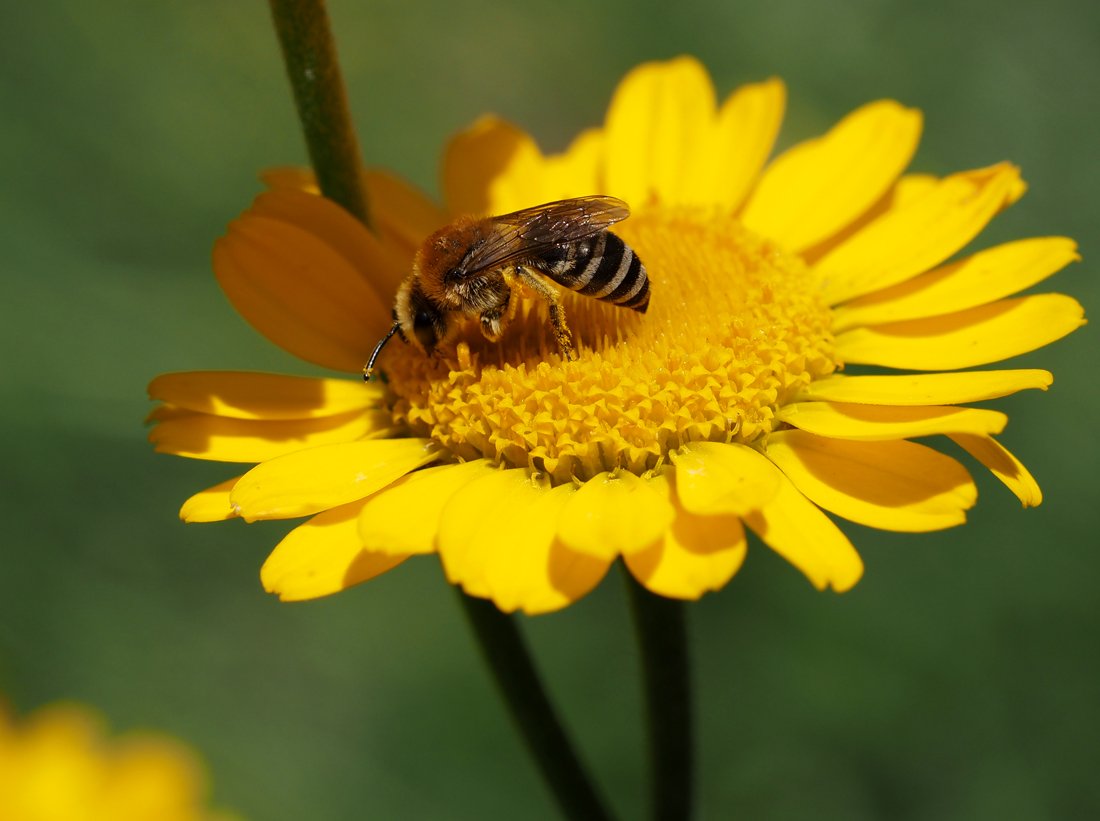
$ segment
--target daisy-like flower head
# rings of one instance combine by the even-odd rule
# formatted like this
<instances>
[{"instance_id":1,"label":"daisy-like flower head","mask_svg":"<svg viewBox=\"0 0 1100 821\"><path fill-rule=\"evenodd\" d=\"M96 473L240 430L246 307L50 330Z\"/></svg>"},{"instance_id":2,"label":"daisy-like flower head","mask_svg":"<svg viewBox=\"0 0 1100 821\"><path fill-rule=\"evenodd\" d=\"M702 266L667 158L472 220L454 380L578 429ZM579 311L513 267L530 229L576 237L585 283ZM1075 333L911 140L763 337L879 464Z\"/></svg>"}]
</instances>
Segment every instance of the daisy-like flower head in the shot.
<instances>
[{"instance_id":1,"label":"daisy-like flower head","mask_svg":"<svg viewBox=\"0 0 1100 821\"><path fill-rule=\"evenodd\" d=\"M1042 347L1083 324L1081 306L1063 294L1013 297L1078 258L1073 241L1058 237L1024 239L951 259L1026 189L1015 166L1005 163L942 177L903 174L920 139L921 114L887 99L864 105L820 137L802 142L768 162L784 109L785 88L777 79L739 88L720 105L705 69L690 57L635 68L618 86L603 127L582 133L561 155L544 155L529 135L498 119L484 118L453 140L443 160L442 208L383 171L364 174L375 222L371 231L314 191L309 174L283 170L267 174L268 189L230 227L213 251L216 276L238 311L270 340L311 363L357 376L338 379L218 372L171 374L154 379L154 442L161 452L256 466L187 500L180 514L186 521L311 517L279 543L261 571L264 585L287 600L325 595L380 574L415 554L438 552L449 581L507 611L546 612L565 606L594 588L618 556L645 587L660 595L691 600L728 583L746 557L745 525L822 589L848 590L862 575L861 559L828 513L884 531L931 531L961 524L978 494L964 465L916 439L946 435L1004 482L1026 507L1040 503L1040 489L1022 464L995 439L1008 420L1001 412L967 405L1052 383L1045 370L973 369ZM437 359L394 340L380 358L386 384L362 384L357 374L389 324L393 297L424 237L463 214L494 215L590 193L620 197L634 212L614 229L643 259L651 280L651 303L645 316L566 291L562 300L580 352L577 361L562 361L541 300L525 298L501 342L484 341L474 324ZM899 373L854 375L856 365L879 366Z\"/></svg>"},{"instance_id":2,"label":"daisy-like flower head","mask_svg":"<svg viewBox=\"0 0 1100 821\"><path fill-rule=\"evenodd\" d=\"M191 751L170 738L149 735L108 739L98 719L86 710L72 704L41 709L24 721L12 721L0 704L0 818L55 821L230 821L231 816L210 811L206 806L207 778Z\"/></svg>"}]
</instances>

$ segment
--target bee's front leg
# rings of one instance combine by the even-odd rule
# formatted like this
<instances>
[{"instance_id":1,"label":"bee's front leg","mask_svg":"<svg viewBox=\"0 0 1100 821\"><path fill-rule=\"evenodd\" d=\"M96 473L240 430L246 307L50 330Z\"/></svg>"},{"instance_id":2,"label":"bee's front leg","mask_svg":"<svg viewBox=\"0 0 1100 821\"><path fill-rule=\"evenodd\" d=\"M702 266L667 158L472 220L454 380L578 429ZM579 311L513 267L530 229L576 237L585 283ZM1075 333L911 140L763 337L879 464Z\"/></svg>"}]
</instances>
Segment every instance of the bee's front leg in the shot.
<instances>
[{"instance_id":1,"label":"bee's front leg","mask_svg":"<svg viewBox=\"0 0 1100 821\"><path fill-rule=\"evenodd\" d=\"M480 315L480 325L483 336L491 342L495 342L500 339L511 315L509 310L511 302L510 290L504 292L502 301L493 307L482 311Z\"/></svg>"}]
</instances>

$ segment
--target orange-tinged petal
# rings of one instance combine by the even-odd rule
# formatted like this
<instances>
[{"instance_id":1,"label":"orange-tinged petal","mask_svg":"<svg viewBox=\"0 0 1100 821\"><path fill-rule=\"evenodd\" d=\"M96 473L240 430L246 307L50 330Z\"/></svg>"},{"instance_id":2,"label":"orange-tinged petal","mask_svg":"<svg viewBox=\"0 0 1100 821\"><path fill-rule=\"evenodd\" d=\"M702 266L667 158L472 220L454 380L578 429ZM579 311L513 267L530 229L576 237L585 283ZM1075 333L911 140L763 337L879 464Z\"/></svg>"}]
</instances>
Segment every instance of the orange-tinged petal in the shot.
<instances>
[{"instance_id":1,"label":"orange-tinged petal","mask_svg":"<svg viewBox=\"0 0 1100 821\"><path fill-rule=\"evenodd\" d=\"M1040 505L1042 501L1042 492L1037 482L1024 465L1009 451L992 437L962 434L951 435L952 439L986 467L1017 496L1024 508Z\"/></svg>"},{"instance_id":2,"label":"orange-tinged petal","mask_svg":"<svg viewBox=\"0 0 1100 821\"><path fill-rule=\"evenodd\" d=\"M773 550L805 574L812 584L820 590L830 587L837 592L845 592L857 583L863 572L862 560L846 536L828 517L785 478L781 477L778 491L772 500L760 510L745 517L745 523Z\"/></svg>"},{"instance_id":3,"label":"orange-tinged petal","mask_svg":"<svg viewBox=\"0 0 1100 821\"><path fill-rule=\"evenodd\" d=\"M960 261L929 272L884 290L852 301L834 310L833 333L853 327L941 315L989 303L1027 288L1047 278L1069 263L1080 259L1074 241L1060 237L1044 237L1011 242L980 252Z\"/></svg>"},{"instance_id":4,"label":"orange-tinged petal","mask_svg":"<svg viewBox=\"0 0 1100 821\"><path fill-rule=\"evenodd\" d=\"M241 477L235 477L203 490L193 495L184 502L179 512L180 519L187 523L195 523L225 521L239 516L230 501L230 492Z\"/></svg>"},{"instance_id":5,"label":"orange-tinged petal","mask_svg":"<svg viewBox=\"0 0 1100 821\"><path fill-rule=\"evenodd\" d=\"M622 470L614 475L604 472L590 479L568 498L558 522L558 537L573 550L602 559L610 560L621 554L628 555L651 545L663 536L673 518L673 509L665 496L651 487L649 481Z\"/></svg>"},{"instance_id":6,"label":"orange-tinged petal","mask_svg":"<svg viewBox=\"0 0 1100 821\"><path fill-rule=\"evenodd\" d=\"M449 221L447 214L424 193L403 179L383 169L372 168L364 171L363 178L370 204L372 225L383 239L403 249L409 260L426 237Z\"/></svg>"},{"instance_id":7,"label":"orange-tinged petal","mask_svg":"<svg viewBox=\"0 0 1100 821\"><path fill-rule=\"evenodd\" d=\"M944 406L898 406L817 402L794 403L781 407L776 419L799 429L821 436L862 441L879 441L942 434L964 433L984 435L1001 432L1007 422L1007 415L993 410Z\"/></svg>"},{"instance_id":8,"label":"orange-tinged petal","mask_svg":"<svg viewBox=\"0 0 1100 821\"><path fill-rule=\"evenodd\" d=\"M407 268L415 251L426 236L447 222L447 215L421 191L406 181L384 169L369 168L362 171L361 180L366 189L370 209L371 227L381 241L387 265ZM271 191L293 191L319 195L319 190L312 170L298 167L276 167L261 172L261 178Z\"/></svg>"},{"instance_id":9,"label":"orange-tinged petal","mask_svg":"<svg viewBox=\"0 0 1100 821\"><path fill-rule=\"evenodd\" d=\"M749 229L779 242L792 251L804 250L841 230L873 206L887 191L908 164L919 142L922 120L919 110L905 108L892 100L880 100L866 105L849 114L824 136L795 145L769 165L745 207L741 220Z\"/></svg>"},{"instance_id":10,"label":"orange-tinged petal","mask_svg":"<svg viewBox=\"0 0 1100 821\"><path fill-rule=\"evenodd\" d=\"M395 292L408 268L411 256L398 257L392 249L386 249L377 236L355 217L327 198L302 191L278 190L263 193L256 197L246 215L278 220L305 231L323 242L345 259L347 263L369 282L380 296L386 297Z\"/></svg>"},{"instance_id":11,"label":"orange-tinged petal","mask_svg":"<svg viewBox=\"0 0 1100 821\"><path fill-rule=\"evenodd\" d=\"M624 77L613 95L606 118L606 181L609 194L623 198L636 210L656 200L666 204L693 204L697 193L692 190L693 166L699 163L709 146L716 115L716 95L709 76L699 61L690 57L680 57L669 61L646 63L635 68Z\"/></svg>"},{"instance_id":12,"label":"orange-tinged petal","mask_svg":"<svg viewBox=\"0 0 1100 821\"><path fill-rule=\"evenodd\" d=\"M892 323L868 328L857 328L838 335L835 340L837 352L845 362L918 370L952 370L996 362L1040 348L1059 339L1085 324L1083 308L1075 299L1059 294L1042 294L1034 296L1005 300L943 316Z\"/></svg>"},{"instance_id":13,"label":"orange-tinged petal","mask_svg":"<svg viewBox=\"0 0 1100 821\"><path fill-rule=\"evenodd\" d=\"M466 485L453 496L443 511L437 545L448 579L472 595L491 599L502 611L511 612L518 609L531 615L561 609L589 592L604 576L610 562L572 551L556 538L556 521L574 488L568 484L549 489L534 483L523 468L493 472Z\"/></svg>"},{"instance_id":14,"label":"orange-tinged petal","mask_svg":"<svg viewBox=\"0 0 1100 821\"><path fill-rule=\"evenodd\" d=\"M285 420L324 417L380 407L385 396L385 387L379 383L365 383L361 380L327 379L241 371L194 371L163 374L153 379L148 388L149 397L189 411L242 419Z\"/></svg>"},{"instance_id":15,"label":"orange-tinged petal","mask_svg":"<svg viewBox=\"0 0 1100 821\"><path fill-rule=\"evenodd\" d=\"M320 193L315 176L310 169L299 166L280 166L264 169L259 175L261 180L269 190L290 190L303 191L314 194Z\"/></svg>"},{"instance_id":16,"label":"orange-tinged petal","mask_svg":"<svg viewBox=\"0 0 1100 821\"><path fill-rule=\"evenodd\" d=\"M240 314L267 338L302 359L336 370L358 373L377 340L390 323L390 308L360 271L356 270L342 255L317 236L280 220L246 214L230 224L228 234L217 241L213 254L214 271L224 291Z\"/></svg>"},{"instance_id":17,"label":"orange-tinged petal","mask_svg":"<svg viewBox=\"0 0 1100 821\"><path fill-rule=\"evenodd\" d=\"M741 86L721 106L709 149L695 169L701 174L696 193L699 202L715 204L731 213L740 206L759 176L771 152L783 118L786 100L786 87L779 78L771 78L763 82Z\"/></svg>"},{"instance_id":18,"label":"orange-tinged petal","mask_svg":"<svg viewBox=\"0 0 1100 821\"><path fill-rule=\"evenodd\" d=\"M194 412L193 411L170 404L164 404L162 403L154 407L147 415L144 420L144 424L148 425L163 421L169 421L175 419L190 417Z\"/></svg>"},{"instance_id":19,"label":"orange-tinged petal","mask_svg":"<svg viewBox=\"0 0 1100 821\"><path fill-rule=\"evenodd\" d=\"M941 529L964 523L966 511L976 502L977 491L966 469L953 459L925 446L910 441L860 442L823 438L800 430L787 430L768 436L767 455L802 493L819 506L849 520L884 530L919 532Z\"/></svg>"},{"instance_id":20,"label":"orange-tinged petal","mask_svg":"<svg viewBox=\"0 0 1100 821\"><path fill-rule=\"evenodd\" d=\"M267 592L277 594L282 602L311 599L332 594L385 573L405 560L408 556L377 553L363 549L356 523L363 504L361 500L320 513L293 530L276 546L261 569L261 580Z\"/></svg>"},{"instance_id":21,"label":"orange-tinged petal","mask_svg":"<svg viewBox=\"0 0 1100 821\"><path fill-rule=\"evenodd\" d=\"M374 494L366 500L359 522L360 535L364 546L368 549L382 553L397 554L418 554L434 552L443 509L456 492L485 473L497 470L483 459L456 465L442 465L412 472Z\"/></svg>"},{"instance_id":22,"label":"orange-tinged petal","mask_svg":"<svg viewBox=\"0 0 1100 821\"><path fill-rule=\"evenodd\" d=\"M1007 162L978 172L964 172L947 177L926 193L889 210L846 241L830 251L815 263L814 270L823 283L824 295L829 304L835 304L895 285L938 264L963 247L1011 200L1020 182L1019 170Z\"/></svg>"},{"instance_id":23,"label":"orange-tinged petal","mask_svg":"<svg viewBox=\"0 0 1100 821\"><path fill-rule=\"evenodd\" d=\"M159 423L148 435L157 452L174 454L179 456L225 462L261 462L302 449L338 442L349 442L392 432L393 420L389 412L381 410L369 411L355 411L341 415L311 419L281 420L238 419L197 413Z\"/></svg>"},{"instance_id":24,"label":"orange-tinged petal","mask_svg":"<svg viewBox=\"0 0 1100 821\"><path fill-rule=\"evenodd\" d=\"M732 515L698 516L688 511L678 502L673 486L675 475L671 470L652 480L653 488L662 492L674 507L675 518L661 540L646 549L624 555L624 560L632 575L651 592L671 598L696 600L706 592L722 588L742 565L746 551L745 535L740 519Z\"/></svg>"},{"instance_id":25,"label":"orange-tinged petal","mask_svg":"<svg viewBox=\"0 0 1100 821\"><path fill-rule=\"evenodd\" d=\"M447 210L453 215L470 214L500 214L540 204L542 173L542 155L533 139L519 128L496 117L486 116L479 119L469 128L452 138L445 151L442 173L442 189Z\"/></svg>"},{"instance_id":26,"label":"orange-tinged petal","mask_svg":"<svg viewBox=\"0 0 1100 821\"><path fill-rule=\"evenodd\" d=\"M260 464L245 474L233 489L231 500L241 516L247 520L294 518L319 512L361 499L388 485L405 474L438 458L436 447L427 439L407 438L360 441L319 446L285 455Z\"/></svg>"},{"instance_id":27,"label":"orange-tinged petal","mask_svg":"<svg viewBox=\"0 0 1100 821\"><path fill-rule=\"evenodd\" d=\"M819 400L880 405L911 406L966 403L998 398L1027 389L1047 389L1054 380L1049 371L1038 369L1020 369L949 373L854 376L837 375L812 382L799 392L798 400Z\"/></svg>"},{"instance_id":28,"label":"orange-tinged petal","mask_svg":"<svg viewBox=\"0 0 1100 821\"><path fill-rule=\"evenodd\" d=\"M733 443L698 442L686 446L670 456L675 465L677 495L680 503L687 511L699 515L743 515L766 504L778 490L779 479L776 471L761 468L759 455L744 445Z\"/></svg>"}]
</instances>

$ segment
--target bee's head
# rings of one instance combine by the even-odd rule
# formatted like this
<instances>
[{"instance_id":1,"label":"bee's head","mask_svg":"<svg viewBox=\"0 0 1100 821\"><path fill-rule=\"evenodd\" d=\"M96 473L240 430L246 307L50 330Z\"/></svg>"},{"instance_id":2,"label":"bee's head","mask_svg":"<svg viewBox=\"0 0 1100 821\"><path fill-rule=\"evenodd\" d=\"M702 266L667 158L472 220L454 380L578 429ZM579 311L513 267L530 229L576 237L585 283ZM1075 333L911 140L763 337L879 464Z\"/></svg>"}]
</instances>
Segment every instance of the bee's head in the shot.
<instances>
[{"instance_id":1,"label":"bee's head","mask_svg":"<svg viewBox=\"0 0 1100 821\"><path fill-rule=\"evenodd\" d=\"M450 313L440 308L424 294L414 274L407 278L398 290L393 311L394 324L386 335L376 346L364 370L364 378L369 381L376 361L383 348L395 333L405 342L412 345L428 356L434 355L439 345L447 338L454 326Z\"/></svg>"},{"instance_id":2,"label":"bee's head","mask_svg":"<svg viewBox=\"0 0 1100 821\"><path fill-rule=\"evenodd\" d=\"M438 345L446 339L451 329L449 312L443 310L425 295L415 278L410 278L404 282L398 291L394 309L395 326L403 340L413 345L429 356L434 354Z\"/></svg>"}]
</instances>

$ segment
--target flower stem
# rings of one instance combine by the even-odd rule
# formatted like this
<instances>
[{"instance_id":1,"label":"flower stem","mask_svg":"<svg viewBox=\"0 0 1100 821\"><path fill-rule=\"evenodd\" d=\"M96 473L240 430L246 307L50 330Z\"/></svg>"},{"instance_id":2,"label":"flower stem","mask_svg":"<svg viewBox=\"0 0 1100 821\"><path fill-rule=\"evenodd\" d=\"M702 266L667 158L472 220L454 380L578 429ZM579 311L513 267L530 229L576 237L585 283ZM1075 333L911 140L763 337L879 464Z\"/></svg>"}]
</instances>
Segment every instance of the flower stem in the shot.
<instances>
[{"instance_id":1,"label":"flower stem","mask_svg":"<svg viewBox=\"0 0 1100 821\"><path fill-rule=\"evenodd\" d=\"M542 684L514 618L501 612L490 602L459 592L467 617L477 637L483 656L493 673L497 684L528 747L566 818L605 821L611 818L566 735Z\"/></svg>"},{"instance_id":2,"label":"flower stem","mask_svg":"<svg viewBox=\"0 0 1100 821\"><path fill-rule=\"evenodd\" d=\"M321 192L364 222L368 222L367 200L360 181L361 162L348 108L345 90L324 0L269 0L271 10L311 161Z\"/></svg>"},{"instance_id":3,"label":"flower stem","mask_svg":"<svg viewBox=\"0 0 1100 821\"><path fill-rule=\"evenodd\" d=\"M694 754L692 706L685 611L683 602L651 594L626 571L626 576L642 662L649 740L652 810L653 821L686 821L694 816Z\"/></svg>"}]
</instances>

